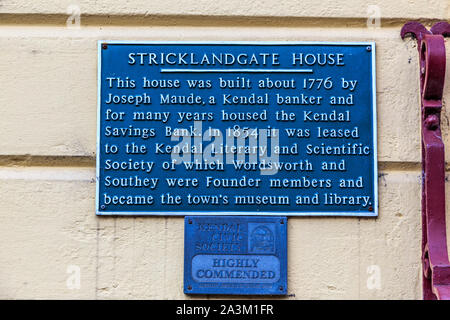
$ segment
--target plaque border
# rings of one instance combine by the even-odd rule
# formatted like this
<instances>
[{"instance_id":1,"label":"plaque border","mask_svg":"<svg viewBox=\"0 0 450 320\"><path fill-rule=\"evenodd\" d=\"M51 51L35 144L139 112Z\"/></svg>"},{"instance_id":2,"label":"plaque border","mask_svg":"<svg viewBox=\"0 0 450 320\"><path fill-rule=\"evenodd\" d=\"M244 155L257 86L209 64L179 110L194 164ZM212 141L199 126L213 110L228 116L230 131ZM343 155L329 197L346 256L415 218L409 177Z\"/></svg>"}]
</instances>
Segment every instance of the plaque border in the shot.
<instances>
[{"instance_id":1,"label":"plaque border","mask_svg":"<svg viewBox=\"0 0 450 320\"><path fill-rule=\"evenodd\" d=\"M98 61L97 70L97 123L96 158L96 188L95 211L97 216L196 216L200 215L211 216L303 216L312 217L316 216L329 217L378 217L379 208L378 191L378 161L377 138L377 109L376 98L377 94L376 87L376 50L375 41L351 42L303 41L173 41L162 41L158 40L154 41L107 40L97 40L97 57ZM372 106L373 154L374 174L373 178L374 196L373 211L363 212L315 212L311 211L305 212L301 212L289 211L285 212L257 211L225 211L221 212L197 211L148 211L132 212L122 211L118 212L110 211L101 211L99 200L99 187L100 165L99 167L101 124L100 120L101 98L101 60L102 44L114 45L121 44L168 44L203 45L213 44L220 45L252 45L256 46L283 45L287 46L296 45L367 46L371 46Z\"/></svg>"}]
</instances>

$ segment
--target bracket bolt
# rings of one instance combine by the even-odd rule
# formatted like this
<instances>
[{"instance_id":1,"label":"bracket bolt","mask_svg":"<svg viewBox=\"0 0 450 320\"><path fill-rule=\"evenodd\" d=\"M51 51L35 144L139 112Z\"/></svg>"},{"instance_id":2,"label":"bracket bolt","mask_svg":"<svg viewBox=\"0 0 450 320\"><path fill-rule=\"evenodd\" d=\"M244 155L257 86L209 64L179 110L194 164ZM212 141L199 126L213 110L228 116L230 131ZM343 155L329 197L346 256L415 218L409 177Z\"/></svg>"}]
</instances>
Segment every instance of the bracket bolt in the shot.
<instances>
[{"instance_id":1,"label":"bracket bolt","mask_svg":"<svg viewBox=\"0 0 450 320\"><path fill-rule=\"evenodd\" d=\"M427 117L424 122L425 127L430 130L435 130L438 128L439 124L439 119L437 115L432 114L432 115L427 116Z\"/></svg>"}]
</instances>

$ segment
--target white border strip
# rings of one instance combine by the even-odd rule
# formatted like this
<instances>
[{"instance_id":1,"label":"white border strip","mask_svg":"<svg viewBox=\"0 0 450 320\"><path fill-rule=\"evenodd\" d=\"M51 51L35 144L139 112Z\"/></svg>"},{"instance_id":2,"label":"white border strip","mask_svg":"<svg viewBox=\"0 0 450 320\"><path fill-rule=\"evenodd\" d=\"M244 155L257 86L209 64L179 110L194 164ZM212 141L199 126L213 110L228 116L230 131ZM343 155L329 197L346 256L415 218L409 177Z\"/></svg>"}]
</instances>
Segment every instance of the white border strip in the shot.
<instances>
[{"instance_id":1,"label":"white border strip","mask_svg":"<svg viewBox=\"0 0 450 320\"><path fill-rule=\"evenodd\" d=\"M213 216L284 216L304 216L313 217L317 216L324 217L334 217L338 216L345 217L377 217L377 213L374 211L371 213L345 212L277 212L241 211L205 211L201 212L195 211L171 211L129 212L118 212L106 211L98 212L95 213L100 216L139 216L188 216L200 215Z\"/></svg>"},{"instance_id":2,"label":"white border strip","mask_svg":"<svg viewBox=\"0 0 450 320\"><path fill-rule=\"evenodd\" d=\"M99 190L99 186L100 180L99 182L100 172L100 138L101 134L100 130L101 126L100 116L101 104L101 59L102 47L101 49L102 42L98 41L97 45L98 55L98 62L97 85L98 85L97 92L97 131L97 135L96 158L96 197L95 210L97 215L100 215L100 208L99 197L100 199Z\"/></svg>"},{"instance_id":3,"label":"white border strip","mask_svg":"<svg viewBox=\"0 0 450 320\"><path fill-rule=\"evenodd\" d=\"M160 69L160 73L311 73L314 71L311 69L168 69L164 68Z\"/></svg>"},{"instance_id":4,"label":"white border strip","mask_svg":"<svg viewBox=\"0 0 450 320\"><path fill-rule=\"evenodd\" d=\"M375 216L378 216L379 210L378 187L378 168L377 153L378 155L377 148L377 102L376 98L377 94L376 87L376 51L375 42L371 42L372 66L372 96L373 94L372 101L372 117L373 125L372 123L373 135L373 152L374 156L373 160L374 180L373 186L374 190L374 202L373 207Z\"/></svg>"},{"instance_id":5,"label":"white border strip","mask_svg":"<svg viewBox=\"0 0 450 320\"><path fill-rule=\"evenodd\" d=\"M99 43L114 44L124 44L135 45L150 44L173 45L181 44L210 45L254 45L258 46L279 45L284 45L288 46L297 45L335 45L339 46L344 45L374 45L374 41L352 42L335 42L313 41L173 41L175 40L161 41L156 40L154 41L146 41L112 40L98 40Z\"/></svg>"},{"instance_id":6,"label":"white border strip","mask_svg":"<svg viewBox=\"0 0 450 320\"><path fill-rule=\"evenodd\" d=\"M176 216L203 215L218 215L255 216L259 215L266 216L293 216L348 217L378 217L378 173L377 150L377 132L376 91L376 65L375 42L321 42L309 41L301 42L279 41L272 42L238 41L143 41L118 41L98 40L98 68L97 78L98 88L97 93L98 97L97 102L97 133L96 176L96 215L103 216ZM240 212L230 211L219 212L217 211L212 212L206 211L201 212L195 211L161 211L121 212L99 211L99 181L100 169L99 165L100 147L100 133L101 85L101 54L102 50L101 46L103 43L110 44L127 44L131 45L152 44L170 45L181 44L196 44L211 45L215 44L219 45L223 44L230 45L255 45L259 46L274 45L284 45L288 46L297 45L332 45L341 46L346 45L355 46L360 45L371 46L372 64L372 97L373 149L374 179L373 183L374 191L374 203L372 212L281 212L238 211Z\"/></svg>"}]
</instances>

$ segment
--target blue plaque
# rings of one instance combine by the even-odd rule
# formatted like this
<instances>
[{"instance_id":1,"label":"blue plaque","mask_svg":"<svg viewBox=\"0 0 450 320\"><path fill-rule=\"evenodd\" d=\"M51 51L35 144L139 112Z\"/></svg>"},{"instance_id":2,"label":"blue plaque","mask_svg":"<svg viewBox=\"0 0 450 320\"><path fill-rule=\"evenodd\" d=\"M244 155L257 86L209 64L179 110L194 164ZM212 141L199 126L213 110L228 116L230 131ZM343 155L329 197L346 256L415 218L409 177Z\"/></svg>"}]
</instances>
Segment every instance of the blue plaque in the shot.
<instances>
[{"instance_id":1,"label":"blue plaque","mask_svg":"<svg viewBox=\"0 0 450 320\"><path fill-rule=\"evenodd\" d=\"M193 215L373 216L378 215L375 68L375 46L374 42L354 43L290 42L219 42L197 43L173 42L135 42L99 41L97 177L96 213L100 215Z\"/></svg>"},{"instance_id":2,"label":"blue plaque","mask_svg":"<svg viewBox=\"0 0 450 320\"><path fill-rule=\"evenodd\" d=\"M287 217L221 216L190 216L185 218L184 288L185 294L229 294L244 295L248 294L259 295L285 295L287 291Z\"/></svg>"}]
</instances>

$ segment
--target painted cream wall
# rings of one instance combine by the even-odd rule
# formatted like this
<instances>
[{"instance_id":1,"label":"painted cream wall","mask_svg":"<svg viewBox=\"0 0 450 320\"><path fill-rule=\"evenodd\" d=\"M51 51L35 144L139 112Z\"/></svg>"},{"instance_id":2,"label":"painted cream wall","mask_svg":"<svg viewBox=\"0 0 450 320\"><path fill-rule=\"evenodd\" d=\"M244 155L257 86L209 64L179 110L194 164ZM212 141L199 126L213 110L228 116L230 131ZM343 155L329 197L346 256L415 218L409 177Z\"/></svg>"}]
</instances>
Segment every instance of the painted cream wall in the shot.
<instances>
[{"instance_id":1,"label":"painted cream wall","mask_svg":"<svg viewBox=\"0 0 450 320\"><path fill-rule=\"evenodd\" d=\"M260 0L112 1L0 0L0 298L169 299L189 298L182 293L183 247L183 219L158 217L96 217L94 212L97 87L97 40L158 40L347 41L374 40L377 47L378 148L380 213L378 219L350 218L289 218L288 255L289 299L419 299L421 295L420 239L421 235L420 216L421 178L417 48L413 40L402 41L399 36L400 27L408 20L419 20L428 25L438 20L449 19L449 0L363 0L331 1ZM381 28L367 28L368 5L378 5L381 11ZM81 28L67 28L66 23L72 5L78 5L81 13ZM444 106L443 126L448 158L450 160L450 110ZM66 284L74 267L81 271L80 289L72 289ZM374 271L380 275L380 288L371 286ZM450 94L450 67L447 67L446 103ZM448 60L450 66L450 40L447 40ZM450 201L450 184L447 190Z\"/></svg>"}]
</instances>

